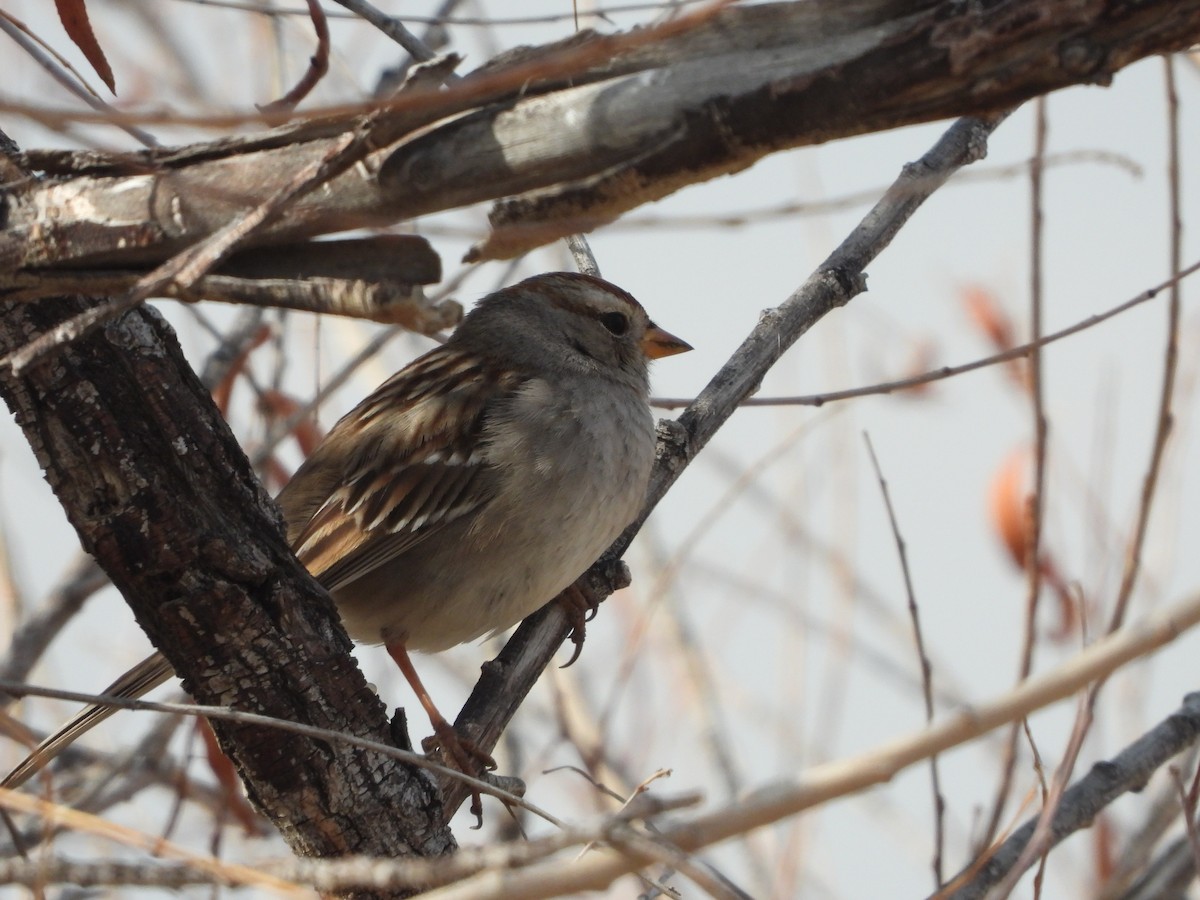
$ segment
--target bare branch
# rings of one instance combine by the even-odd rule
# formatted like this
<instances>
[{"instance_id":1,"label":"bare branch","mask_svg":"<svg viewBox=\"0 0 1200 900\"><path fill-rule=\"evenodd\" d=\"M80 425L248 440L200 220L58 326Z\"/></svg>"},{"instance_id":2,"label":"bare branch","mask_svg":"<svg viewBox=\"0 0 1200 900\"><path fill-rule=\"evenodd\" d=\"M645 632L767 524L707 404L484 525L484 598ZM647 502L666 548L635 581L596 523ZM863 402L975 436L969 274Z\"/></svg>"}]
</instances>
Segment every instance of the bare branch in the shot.
<instances>
[{"instance_id":1,"label":"bare branch","mask_svg":"<svg viewBox=\"0 0 1200 900\"><path fill-rule=\"evenodd\" d=\"M1123 794L1141 790L1153 773L1177 754L1193 744L1200 735L1200 694L1194 692L1185 698L1182 707L1111 760L1095 764L1089 773L1065 791L1049 826L1050 846L1056 845L1072 833L1090 825L1099 811ZM1040 817L1035 816L1011 835L966 884L957 884L951 892L936 895L947 900L976 900L985 896L990 888L1000 882L1019 858L1036 831Z\"/></svg>"},{"instance_id":2,"label":"bare branch","mask_svg":"<svg viewBox=\"0 0 1200 900\"><path fill-rule=\"evenodd\" d=\"M964 119L953 125L920 161L909 164L883 198L802 287L777 308L763 313L756 328L677 421L660 421L656 467L641 515L576 585L599 601L621 586L629 574L618 561L655 506L686 467L737 408L759 385L764 375L793 343L827 313L845 304L865 287L864 268L884 249L921 203L957 169L984 156L987 137L1006 115L999 114L987 120ZM487 668L454 725L484 750L493 747L500 733L571 629L559 604L552 603L524 621L499 657ZM445 785L447 808L456 809L466 796L455 785Z\"/></svg>"},{"instance_id":3,"label":"bare branch","mask_svg":"<svg viewBox=\"0 0 1200 900\"><path fill-rule=\"evenodd\" d=\"M860 133L1000 108L1069 84L1106 82L1113 72L1147 55L1183 48L1200 37L1200 0L1100 3L1075 6L1020 0L984 5L926 1L915 5L879 0L849 6L838 0L705 10L656 27L614 36L590 35L497 62L442 90L417 88L377 108L367 139L378 151L302 202L258 238L269 243L351 228L387 224L431 212L516 195L493 213L494 233L474 254L479 258L507 257L568 234L584 231L691 183L740 170L768 153ZM17 268L160 261L285 187L289 174L324 157L337 136L358 124L361 106L257 136L120 159L91 157L99 174L28 186L16 194L0 253Z\"/></svg>"}]
</instances>

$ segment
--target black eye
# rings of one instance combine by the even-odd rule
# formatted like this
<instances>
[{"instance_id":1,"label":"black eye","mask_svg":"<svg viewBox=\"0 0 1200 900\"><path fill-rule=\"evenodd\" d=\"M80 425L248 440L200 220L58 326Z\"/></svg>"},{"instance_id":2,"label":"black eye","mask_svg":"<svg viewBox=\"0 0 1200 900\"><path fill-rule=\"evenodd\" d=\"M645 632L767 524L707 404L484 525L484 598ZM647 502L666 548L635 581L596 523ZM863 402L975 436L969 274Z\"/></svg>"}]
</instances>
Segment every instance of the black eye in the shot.
<instances>
[{"instance_id":1,"label":"black eye","mask_svg":"<svg viewBox=\"0 0 1200 900\"><path fill-rule=\"evenodd\" d=\"M628 331L629 325L628 317L622 313L618 312L603 313L599 318L602 325L612 334L618 336L624 335Z\"/></svg>"}]
</instances>

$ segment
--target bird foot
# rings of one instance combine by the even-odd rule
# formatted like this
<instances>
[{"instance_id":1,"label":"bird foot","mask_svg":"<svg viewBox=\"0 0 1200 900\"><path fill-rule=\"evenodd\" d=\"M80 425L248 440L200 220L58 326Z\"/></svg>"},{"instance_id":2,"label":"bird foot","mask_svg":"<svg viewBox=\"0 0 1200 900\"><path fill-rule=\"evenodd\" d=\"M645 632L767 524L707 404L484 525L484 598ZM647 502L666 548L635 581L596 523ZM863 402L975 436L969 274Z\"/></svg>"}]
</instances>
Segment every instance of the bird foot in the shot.
<instances>
[{"instance_id":1,"label":"bird foot","mask_svg":"<svg viewBox=\"0 0 1200 900\"><path fill-rule=\"evenodd\" d=\"M561 668L568 668L579 658L586 636L586 623L595 617L599 604L575 585L571 585L559 595L558 600L564 611L572 628L569 636L574 648L571 658Z\"/></svg>"},{"instance_id":2,"label":"bird foot","mask_svg":"<svg viewBox=\"0 0 1200 900\"><path fill-rule=\"evenodd\" d=\"M478 777L483 771L493 771L498 767L493 757L469 740L463 737L446 721L447 730L435 727L435 734L422 740L422 747L426 755L432 755L440 751L453 762L460 771L472 777Z\"/></svg>"},{"instance_id":3,"label":"bird foot","mask_svg":"<svg viewBox=\"0 0 1200 900\"><path fill-rule=\"evenodd\" d=\"M492 757L468 739L462 737L448 721L443 719L432 723L436 733L422 740L422 747L427 756L434 756L440 752L442 757L465 775L475 778L482 778L489 772L496 769L496 763ZM471 804L468 811L477 818L473 829L479 829L482 825L482 804L480 791L471 786Z\"/></svg>"}]
</instances>

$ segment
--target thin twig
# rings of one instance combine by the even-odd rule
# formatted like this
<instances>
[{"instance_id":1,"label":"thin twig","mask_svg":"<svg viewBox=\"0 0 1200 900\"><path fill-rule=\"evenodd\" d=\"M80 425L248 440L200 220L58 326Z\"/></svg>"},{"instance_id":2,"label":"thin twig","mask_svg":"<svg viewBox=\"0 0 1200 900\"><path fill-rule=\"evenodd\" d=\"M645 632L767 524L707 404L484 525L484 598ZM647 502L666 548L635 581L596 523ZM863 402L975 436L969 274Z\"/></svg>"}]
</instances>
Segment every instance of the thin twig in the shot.
<instances>
[{"instance_id":1,"label":"thin twig","mask_svg":"<svg viewBox=\"0 0 1200 900\"><path fill-rule=\"evenodd\" d=\"M167 747L183 720L182 715L164 716L134 745L114 754L97 754L75 745L64 755L54 771L45 770L46 797L57 796L74 810L95 814L131 800L147 788L177 789L178 785L188 781L185 767L168 762ZM34 847L51 840L62 828L51 823L40 822L23 832L11 831L15 848ZM202 807L212 810L227 805L227 799L219 789L210 790L200 785L192 785L189 790ZM8 849L0 844L0 857ZM91 777L97 770L102 770L98 777Z\"/></svg>"},{"instance_id":2,"label":"thin twig","mask_svg":"<svg viewBox=\"0 0 1200 900\"><path fill-rule=\"evenodd\" d=\"M1161 867L1164 851L1157 849L1167 831L1178 823L1179 805L1174 786L1160 783L1148 798L1149 802L1141 812L1143 820L1140 826L1127 828L1123 834L1118 856L1110 874L1096 891L1095 900L1118 900L1143 873ZM1184 758L1183 764L1188 768L1196 767L1198 755L1194 747ZM1171 854L1170 845L1164 853Z\"/></svg>"},{"instance_id":3,"label":"thin twig","mask_svg":"<svg viewBox=\"0 0 1200 900\"><path fill-rule=\"evenodd\" d=\"M609 835L609 842L616 850L639 856L667 866L669 870L682 873L715 900L746 900L747 896L739 890L734 889L707 871L701 862L691 858L690 854L672 845L665 839L639 830L630 825L626 825ZM670 896L679 897L679 893L655 884L657 888Z\"/></svg>"},{"instance_id":4,"label":"thin twig","mask_svg":"<svg viewBox=\"0 0 1200 900\"><path fill-rule=\"evenodd\" d=\"M1140 570L1142 550L1148 529L1151 510L1166 448L1173 422L1172 402L1177 371L1179 326L1181 310L1181 290L1176 282L1170 287L1167 318L1167 332L1163 363L1163 376L1156 427L1150 460L1145 477L1134 531L1127 548L1121 582L1108 628L1112 632L1121 626ZM1179 273L1181 264L1182 224L1180 200L1179 111L1172 57L1164 56L1164 64L1167 104L1169 217L1168 221L1169 259L1172 275Z\"/></svg>"},{"instance_id":5,"label":"thin twig","mask_svg":"<svg viewBox=\"0 0 1200 900\"><path fill-rule=\"evenodd\" d=\"M405 49L414 59L423 62L433 59L436 54L414 34L406 28L399 18L387 15L365 0L334 0L338 3L372 25L389 38Z\"/></svg>"},{"instance_id":6,"label":"thin twig","mask_svg":"<svg viewBox=\"0 0 1200 900\"><path fill-rule=\"evenodd\" d=\"M9 643L8 655L0 664L0 678L18 681L23 680L33 668L53 639L78 611L89 597L109 583L108 577L89 555L79 551L60 582L39 605L37 612L14 632Z\"/></svg>"},{"instance_id":7,"label":"thin twig","mask_svg":"<svg viewBox=\"0 0 1200 900\"><path fill-rule=\"evenodd\" d=\"M579 271L584 274L595 276L600 276L599 266L585 237L580 234L566 236L565 241Z\"/></svg>"},{"instance_id":8,"label":"thin twig","mask_svg":"<svg viewBox=\"0 0 1200 900\"><path fill-rule=\"evenodd\" d=\"M1168 337L1158 421L1150 465L1144 481L1135 534L1129 545L1122 581L1109 630L1111 634L1121 626L1138 571L1141 551L1172 417L1171 404L1176 373L1179 312L1179 291L1176 284L1171 289L1168 316ZM1106 679L1102 678L1088 688L1067 749L1052 786L1050 795L1030 840L996 891L1000 897L1007 896L1036 854L1047 852L1052 844L1050 829L1058 796L1069 775L1093 719L1095 703ZM1171 191L1170 222L1172 274L1180 272L1180 236L1178 164L1178 108L1170 57L1165 59L1168 101L1169 177Z\"/></svg>"},{"instance_id":9,"label":"thin twig","mask_svg":"<svg viewBox=\"0 0 1200 900\"><path fill-rule=\"evenodd\" d=\"M886 394L902 391L969 372L1025 358L1035 349L1049 345L1091 328L1156 298L1162 291L1180 284L1183 279L1200 272L1200 261L1196 261L1166 280L1103 312L1088 317L1058 331L999 353L955 366L944 366L916 376L840 391L809 395L774 397L748 397L739 404L741 408L797 405L820 407L826 404L859 397ZM669 409L686 407L696 402L696 398L655 398L651 403L658 408Z\"/></svg>"},{"instance_id":10,"label":"thin twig","mask_svg":"<svg viewBox=\"0 0 1200 900\"><path fill-rule=\"evenodd\" d=\"M504 16L466 15L449 16L437 15L405 15L406 20L426 25L455 25L490 28L501 26L521 26L535 24L550 24L572 20L576 13L570 12ZM280 17L302 17L308 14L305 9L298 7L265 7L249 0L179 0L193 5L250 12L265 16ZM619 13L661 11L662 2L641 2L609 5L596 9L594 14L608 16ZM329 12L328 17L342 19L361 18L361 14ZM693 6L710 0L675 0L675 6Z\"/></svg>"},{"instance_id":11,"label":"thin twig","mask_svg":"<svg viewBox=\"0 0 1200 900\"><path fill-rule=\"evenodd\" d=\"M1045 414L1041 344L1042 334L1043 169L1041 161L1045 153L1047 134L1046 102L1043 96L1036 101L1035 150L1030 171L1031 198L1030 261L1030 314L1033 349L1028 355L1029 390L1032 408L1034 440L1034 483L1032 495L1027 502L1025 521L1025 571L1027 584L1022 639L1017 678L1018 682L1025 680L1032 670L1037 631L1037 613L1042 582L1041 545L1042 522L1045 505L1045 470L1047 443L1047 424ZM988 823L976 846L980 849L993 843L1007 804L1015 772L1021 723L1013 723L1007 736L1001 764L1001 774Z\"/></svg>"},{"instance_id":12,"label":"thin twig","mask_svg":"<svg viewBox=\"0 0 1200 900\"><path fill-rule=\"evenodd\" d=\"M52 77L70 93L99 113L105 115L107 121L147 147L159 147L159 142L152 135L130 123L118 121L122 113L101 99L95 90L88 85L85 78L64 58L33 34L24 23L0 9L0 28Z\"/></svg>"},{"instance_id":13,"label":"thin twig","mask_svg":"<svg viewBox=\"0 0 1200 900\"><path fill-rule=\"evenodd\" d=\"M627 810L533 841L462 848L451 857L402 859L353 856L330 859L294 858L257 866L263 883L267 878L328 892L357 887L392 889L448 883L484 869L504 870L522 866L587 842L607 842L611 834L622 831L635 821L645 821L665 813L696 805L701 799L697 793L672 798L646 799ZM170 865L159 862L128 863L119 861L91 863L48 857L26 861L0 859L0 883L37 884L69 883L81 886L118 885L154 885L176 887L191 884L226 884L239 882L239 870L227 870L224 862L194 855L197 865ZM81 820L86 827L106 833L108 824L92 819ZM145 837L133 832L126 843L141 845ZM116 832L112 835L122 840L127 832ZM61 807L43 806L53 814Z\"/></svg>"},{"instance_id":14,"label":"thin twig","mask_svg":"<svg viewBox=\"0 0 1200 900\"><path fill-rule=\"evenodd\" d=\"M445 778L460 779L471 788L498 798L507 804L520 807L560 827L562 823L551 814L486 780L475 778L437 763L422 755L390 745L353 735L255 713L240 711L226 707L152 701L109 695L101 695L47 688L19 681L0 679L0 691L19 697L35 696L66 700L118 709L148 711L208 718L246 725L260 725L272 727L301 736L339 742L366 749L431 771Z\"/></svg>"},{"instance_id":15,"label":"thin twig","mask_svg":"<svg viewBox=\"0 0 1200 900\"><path fill-rule=\"evenodd\" d=\"M255 867L233 864L194 853L174 844L84 812L49 802L12 790L0 788L0 805L7 810L37 815L50 825L65 827L106 838L127 846L182 862L188 866L209 874L210 878L223 880L228 879L238 884L251 885L298 898L306 898L311 896L306 889L277 877L260 871Z\"/></svg>"},{"instance_id":16,"label":"thin twig","mask_svg":"<svg viewBox=\"0 0 1200 900\"><path fill-rule=\"evenodd\" d=\"M1140 790L1153 773L1183 750L1193 745L1200 736L1200 693L1193 693L1185 697L1181 708L1128 746L1112 759L1094 766L1075 784L1065 791L1048 830L1053 844L1059 843L1071 834L1092 824L1097 812L1125 793ZM937 900L979 900L1011 870L1032 838L1041 821L1041 814L1028 821L1013 833L982 867L970 873L969 879L963 876L953 880L949 889L936 895ZM1112 640L1110 635L1083 653L1090 654L1096 646ZM1033 680L1042 680L1043 676L1035 676Z\"/></svg>"},{"instance_id":17,"label":"thin twig","mask_svg":"<svg viewBox=\"0 0 1200 900\"><path fill-rule=\"evenodd\" d=\"M309 13L318 41L316 52L310 57L310 64L303 77L284 97L259 107L265 114L291 112L312 90L328 71L330 48L330 36L327 19L319 0L306 0Z\"/></svg>"},{"instance_id":18,"label":"thin twig","mask_svg":"<svg viewBox=\"0 0 1200 900\"><path fill-rule=\"evenodd\" d=\"M907 557L906 543L900 531L887 483L884 477L869 435L864 433L863 437L875 472L887 513L901 567L912 625L915 645L921 670L921 681L927 723L932 725L934 717L932 666L926 651L920 620L919 610ZM943 858L945 833L945 800L940 785L938 757L935 753L929 759L935 823L935 842L932 866L936 889L940 889L944 883Z\"/></svg>"},{"instance_id":19,"label":"thin twig","mask_svg":"<svg viewBox=\"0 0 1200 900\"><path fill-rule=\"evenodd\" d=\"M1053 670L1032 677L1001 696L949 717L927 729L895 739L866 753L809 768L801 777L768 784L730 804L663 830L665 837L687 852L736 837L809 809L888 781L906 768L1077 693L1132 661L1166 645L1200 622L1200 595L1192 595L1179 603L1162 608L1138 624L1102 638ZM1052 828L1056 840L1061 839L1064 827L1074 831L1091 822L1097 808L1122 793L1141 788L1149 774L1200 736L1200 695L1186 697L1183 708L1107 765L1097 766L1067 795ZM486 895L492 900L536 900L578 891L603 889L616 878L639 867L639 860L592 857L563 866L548 864L527 871L483 874L454 887L429 893L428 900L464 900ZM1009 854L1010 841L980 872L979 878L1000 879L1013 864L1037 822L1022 827L1020 844Z\"/></svg>"},{"instance_id":20,"label":"thin twig","mask_svg":"<svg viewBox=\"0 0 1200 900\"><path fill-rule=\"evenodd\" d=\"M746 398L754 393L765 374L794 342L829 312L844 305L865 288L864 268L882 252L925 199L959 168L982 157L989 134L1009 115L1005 110L985 118L963 118L950 127L923 159L908 165L882 199L806 282L777 308L763 312L757 325L692 405L674 422L661 422L655 467L641 514L578 583L599 598L612 591L616 565L645 520L681 473ZM492 666L488 666L454 725L486 750L493 745L542 671L548 666L571 628L561 604L552 603L524 621ZM466 798L466 792L452 784L442 786L446 807L452 811ZM910 182L920 180L925 191L912 192Z\"/></svg>"},{"instance_id":21,"label":"thin twig","mask_svg":"<svg viewBox=\"0 0 1200 900\"><path fill-rule=\"evenodd\" d=\"M1197 827L1196 817L1197 809L1196 787L1197 783L1196 779L1200 777L1200 768L1196 772L1190 791L1184 784L1179 769L1171 766L1170 772L1178 793L1188 841L1192 851L1194 869L1200 872L1200 831Z\"/></svg>"},{"instance_id":22,"label":"thin twig","mask_svg":"<svg viewBox=\"0 0 1200 900\"><path fill-rule=\"evenodd\" d=\"M1057 843L1052 827L1083 743L1094 720L1095 687L1091 687L1080 700L1079 707L1070 739L1062 761L1056 770L1032 834L1017 859L998 886L989 893L991 900L1006 900L1024 873L1035 860L1039 860L1043 869L1050 849ZM1040 896L1041 870L1035 888L1035 895Z\"/></svg>"}]
</instances>

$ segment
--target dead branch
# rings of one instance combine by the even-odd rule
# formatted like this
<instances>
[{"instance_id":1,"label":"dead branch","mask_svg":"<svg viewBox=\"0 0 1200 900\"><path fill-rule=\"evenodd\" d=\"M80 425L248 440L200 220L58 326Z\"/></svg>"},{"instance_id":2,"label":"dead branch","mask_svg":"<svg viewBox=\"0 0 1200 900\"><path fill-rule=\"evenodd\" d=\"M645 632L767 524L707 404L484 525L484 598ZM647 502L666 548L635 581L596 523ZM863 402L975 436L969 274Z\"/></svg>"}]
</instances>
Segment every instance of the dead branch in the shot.
<instances>
[{"instance_id":1,"label":"dead branch","mask_svg":"<svg viewBox=\"0 0 1200 900\"><path fill-rule=\"evenodd\" d=\"M740 170L771 152L919 122L993 111L1071 84L1106 84L1116 71L1147 55L1185 48L1200 39L1200 0L1114 0L1085 4L1047 4L1032 0L993 3L811 0L722 10L675 25L611 36L589 35L506 57L441 90L425 84L375 108L366 127L363 106L256 136L122 156L28 155L26 162L56 174L13 189L0 250L5 269L151 265L202 239L282 189L297 171L324 158L343 133L364 126L374 153L299 202L254 240L273 243L353 228L384 225L467 204L507 198L492 214L493 232L473 254L479 259L511 256L564 235L587 230L692 183Z\"/></svg>"}]
</instances>

